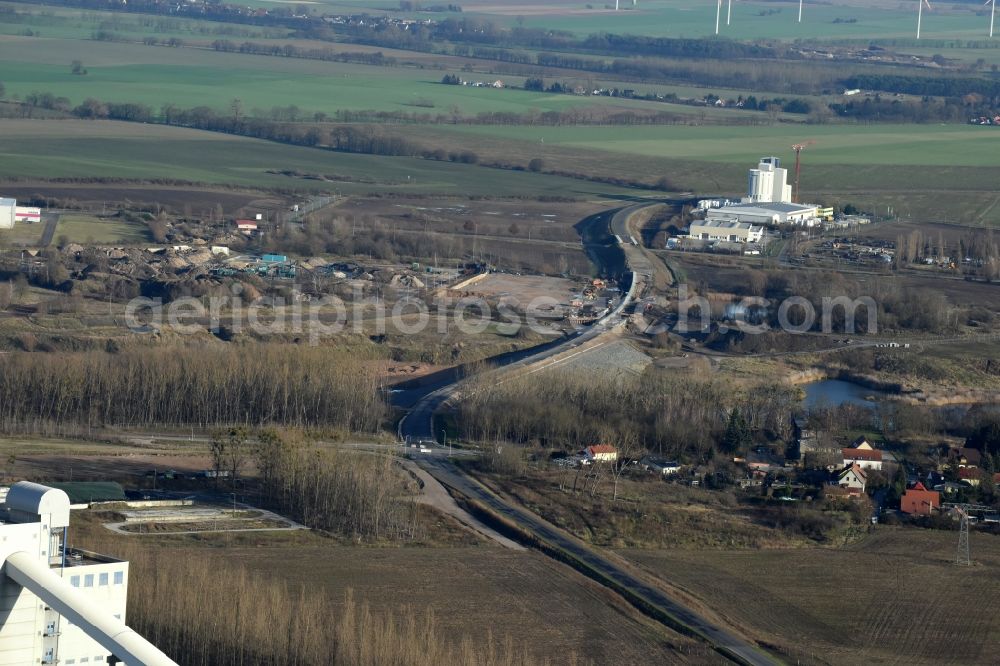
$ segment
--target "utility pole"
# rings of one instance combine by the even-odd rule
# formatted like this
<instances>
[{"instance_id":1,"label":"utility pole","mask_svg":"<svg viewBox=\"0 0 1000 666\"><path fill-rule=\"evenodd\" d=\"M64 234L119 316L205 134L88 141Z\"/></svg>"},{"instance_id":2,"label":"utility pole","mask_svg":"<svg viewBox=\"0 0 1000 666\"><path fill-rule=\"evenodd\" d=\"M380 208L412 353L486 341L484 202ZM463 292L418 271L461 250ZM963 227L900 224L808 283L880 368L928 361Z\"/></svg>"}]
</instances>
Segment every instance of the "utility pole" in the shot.
<instances>
[{"instance_id":1,"label":"utility pole","mask_svg":"<svg viewBox=\"0 0 1000 666\"><path fill-rule=\"evenodd\" d=\"M960 521L959 540L956 560L956 564L960 566L971 566L969 538L969 517L966 508L959 508Z\"/></svg>"}]
</instances>

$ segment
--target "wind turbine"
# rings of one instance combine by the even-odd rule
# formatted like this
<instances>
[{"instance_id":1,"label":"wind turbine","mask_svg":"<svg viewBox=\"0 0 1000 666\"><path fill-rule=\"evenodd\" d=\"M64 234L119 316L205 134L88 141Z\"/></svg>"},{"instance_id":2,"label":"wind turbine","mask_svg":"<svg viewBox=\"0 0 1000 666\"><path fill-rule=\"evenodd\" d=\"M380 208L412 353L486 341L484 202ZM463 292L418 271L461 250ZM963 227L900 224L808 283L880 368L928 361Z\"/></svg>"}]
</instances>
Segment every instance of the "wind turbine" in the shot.
<instances>
[{"instance_id":1,"label":"wind turbine","mask_svg":"<svg viewBox=\"0 0 1000 666\"><path fill-rule=\"evenodd\" d=\"M719 34L722 3L722 0L717 0L717 13L715 25L715 34L717 35Z\"/></svg>"},{"instance_id":2,"label":"wind turbine","mask_svg":"<svg viewBox=\"0 0 1000 666\"><path fill-rule=\"evenodd\" d=\"M799 0L798 13L798 22L800 23L802 22L803 0Z\"/></svg>"},{"instance_id":3,"label":"wind turbine","mask_svg":"<svg viewBox=\"0 0 1000 666\"><path fill-rule=\"evenodd\" d=\"M921 34L922 16L922 11L925 4L927 6L928 10L932 9L930 4L928 0L918 0L918 18L916 35L916 39L920 39Z\"/></svg>"},{"instance_id":4,"label":"wind turbine","mask_svg":"<svg viewBox=\"0 0 1000 666\"><path fill-rule=\"evenodd\" d=\"M731 20L732 0L728 0L727 15L727 20L726 25L729 26L731 22Z\"/></svg>"},{"instance_id":5,"label":"wind turbine","mask_svg":"<svg viewBox=\"0 0 1000 666\"><path fill-rule=\"evenodd\" d=\"M991 6L990 22L990 26L989 37L992 38L994 34L995 7L996 1L997 0L988 0L983 4Z\"/></svg>"}]
</instances>

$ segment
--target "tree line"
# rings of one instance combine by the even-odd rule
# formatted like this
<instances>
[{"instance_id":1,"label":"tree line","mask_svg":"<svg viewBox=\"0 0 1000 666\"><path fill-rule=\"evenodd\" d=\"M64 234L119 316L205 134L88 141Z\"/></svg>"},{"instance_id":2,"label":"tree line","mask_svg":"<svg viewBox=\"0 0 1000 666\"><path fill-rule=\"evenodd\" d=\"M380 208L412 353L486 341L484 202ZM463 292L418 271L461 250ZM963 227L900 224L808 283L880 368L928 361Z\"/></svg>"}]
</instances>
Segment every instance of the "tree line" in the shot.
<instances>
[{"instance_id":1,"label":"tree line","mask_svg":"<svg viewBox=\"0 0 1000 666\"><path fill-rule=\"evenodd\" d=\"M259 344L249 348L182 347L167 349L136 349L115 353L96 352L61 354L10 353L0 357L0 428L9 431L56 431L65 427L150 427L166 425L205 426L234 424L249 425L277 424L302 427L317 427L369 433L380 429L388 413L373 371L356 353L319 348L284 347Z\"/></svg>"},{"instance_id":2,"label":"tree line","mask_svg":"<svg viewBox=\"0 0 1000 666\"><path fill-rule=\"evenodd\" d=\"M848 78L843 81L845 87L907 94L912 95L959 98L971 94L979 95L995 105L1000 101L1000 80L980 77L957 77L943 76L939 72L933 76L909 76L897 74L859 74Z\"/></svg>"},{"instance_id":3,"label":"tree line","mask_svg":"<svg viewBox=\"0 0 1000 666\"><path fill-rule=\"evenodd\" d=\"M458 408L458 419L463 437L473 441L533 444L570 451L598 443L612 443L625 440L637 443L640 448L664 456L694 460L709 460L717 451L732 452L724 435L733 409L739 412L748 432L771 438L788 437L791 414L798 400L796 389L776 384L762 384L737 391L723 382L676 376L596 375L568 370L510 380L496 385L487 375L474 379Z\"/></svg>"},{"instance_id":4,"label":"tree line","mask_svg":"<svg viewBox=\"0 0 1000 666\"><path fill-rule=\"evenodd\" d=\"M224 39L212 41L211 47L216 51L295 58L340 62L354 63L377 66L393 66L397 65L397 60L390 56L386 56L381 52L356 52L338 51L330 48L314 49L305 49L292 44L264 44L247 41L239 43Z\"/></svg>"},{"instance_id":5,"label":"tree line","mask_svg":"<svg viewBox=\"0 0 1000 666\"><path fill-rule=\"evenodd\" d=\"M258 485L263 503L312 528L356 539L383 540L411 540L414 536L414 504L401 497L402 485L392 456L323 448L293 433L265 430L258 433L253 457L258 473Z\"/></svg>"}]
</instances>

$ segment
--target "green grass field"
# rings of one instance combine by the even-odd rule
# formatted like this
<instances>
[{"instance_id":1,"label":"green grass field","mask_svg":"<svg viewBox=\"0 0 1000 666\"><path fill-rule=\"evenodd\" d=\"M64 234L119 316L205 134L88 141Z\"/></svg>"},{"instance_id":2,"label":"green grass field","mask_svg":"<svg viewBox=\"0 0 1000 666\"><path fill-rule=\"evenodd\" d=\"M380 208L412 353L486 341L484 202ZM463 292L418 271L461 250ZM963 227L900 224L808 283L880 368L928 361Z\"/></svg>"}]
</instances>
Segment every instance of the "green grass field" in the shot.
<instances>
[{"instance_id":1,"label":"green grass field","mask_svg":"<svg viewBox=\"0 0 1000 666\"><path fill-rule=\"evenodd\" d=\"M621 0L622 11L613 12L614 2L592 2L589 10L585 1L544 0L539 3L513 2L506 5L488 0L462 3L464 14L490 17L512 24L521 19L525 26L564 30L582 35L605 32L670 37L700 37L715 34L715 3L696 0L640 0L634 9L630 0ZM807 2L804 7L802 24L797 22L798 2L733 2L731 25L726 25L727 2L723 2L720 36L736 40L765 39L795 40L800 39L834 40L905 39L915 37L916 3L876 1L863 6L848 1L829 4ZM942 39L985 39L988 31L988 17L976 16L979 5L940 5L924 15L923 38Z\"/></svg>"},{"instance_id":2,"label":"green grass field","mask_svg":"<svg viewBox=\"0 0 1000 666\"><path fill-rule=\"evenodd\" d=\"M1000 133L997 129L962 125L779 125L749 128L734 126L550 127L516 127L482 126L455 128L455 132L544 143L550 145L603 150L670 159L749 163L764 155L776 154L792 164L791 144L809 139L817 142L803 151L803 159L810 164L871 165L926 165L988 167L998 166L996 156L1000 150Z\"/></svg>"},{"instance_id":3,"label":"green grass field","mask_svg":"<svg viewBox=\"0 0 1000 666\"><path fill-rule=\"evenodd\" d=\"M56 230L56 240L64 238L69 242L106 244L113 243L135 243L149 241L150 237L147 230L144 226L136 224L130 224L117 220L102 219L88 215L66 214L60 217Z\"/></svg>"},{"instance_id":4,"label":"green grass field","mask_svg":"<svg viewBox=\"0 0 1000 666\"><path fill-rule=\"evenodd\" d=\"M36 91L65 96L75 105L90 97L106 101L145 103L157 109L165 103L226 109L233 98L240 98L248 111L295 105L305 113L374 109L432 115L449 114L454 109L467 116L486 111L525 113L563 110L582 107L643 108L694 113L689 107L603 97L581 97L514 90L441 85L440 81L446 70L375 66L217 52L207 49L150 47L138 44L0 36L0 81L4 82L8 97L23 96ZM498 78L520 87L524 77L465 73L467 80L492 81ZM71 74L71 62L81 59L88 73L84 76ZM666 92L669 87L655 87Z\"/></svg>"},{"instance_id":5,"label":"green grass field","mask_svg":"<svg viewBox=\"0 0 1000 666\"><path fill-rule=\"evenodd\" d=\"M12 229L6 229L0 230L0 244L7 244L15 246L32 246L37 244L41 239L44 228L44 224L37 223L33 224L16 223Z\"/></svg>"},{"instance_id":6,"label":"green grass field","mask_svg":"<svg viewBox=\"0 0 1000 666\"><path fill-rule=\"evenodd\" d=\"M534 173L492 169L419 159L347 154L186 129L108 121L58 121L0 120L0 177L45 178L105 177L137 180L170 179L213 184L227 184L261 188L336 191L347 193L388 192L408 194L449 194L463 196L537 197L542 195L592 199L637 195L635 190ZM276 173L286 170L350 179L346 182L327 182L290 177Z\"/></svg>"}]
</instances>

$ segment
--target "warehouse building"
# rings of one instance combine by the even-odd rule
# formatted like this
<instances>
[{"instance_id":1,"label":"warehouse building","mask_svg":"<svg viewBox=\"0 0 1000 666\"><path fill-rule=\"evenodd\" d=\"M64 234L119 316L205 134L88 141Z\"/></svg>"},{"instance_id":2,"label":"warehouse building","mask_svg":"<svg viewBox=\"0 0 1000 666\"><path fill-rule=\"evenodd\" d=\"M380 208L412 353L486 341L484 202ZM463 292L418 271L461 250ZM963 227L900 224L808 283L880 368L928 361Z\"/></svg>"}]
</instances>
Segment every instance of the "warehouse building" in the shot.
<instances>
[{"instance_id":1,"label":"warehouse building","mask_svg":"<svg viewBox=\"0 0 1000 666\"><path fill-rule=\"evenodd\" d=\"M721 222L738 222L756 225L775 226L783 225L812 226L819 224L820 220L817 215L818 206L787 203L762 203L757 205L731 206L709 210L706 215L706 221Z\"/></svg>"},{"instance_id":2,"label":"warehouse building","mask_svg":"<svg viewBox=\"0 0 1000 666\"><path fill-rule=\"evenodd\" d=\"M744 199L744 203L790 203L792 199L792 188L787 182L787 170L780 167L780 159L772 156L762 158L756 168L749 169L747 195Z\"/></svg>"},{"instance_id":3,"label":"warehouse building","mask_svg":"<svg viewBox=\"0 0 1000 666\"><path fill-rule=\"evenodd\" d=\"M177 666L174 662L125 624L128 572L128 562L68 547L67 536L70 519L70 499L64 491L29 482L19 482L8 489L0 508L0 666L22 666L30 664L106 664L123 662L129 666Z\"/></svg>"},{"instance_id":4,"label":"warehouse building","mask_svg":"<svg viewBox=\"0 0 1000 666\"><path fill-rule=\"evenodd\" d=\"M764 233L764 227L736 221L728 221L706 220L692 222L689 229L689 237L696 239L710 241L720 241L746 243L755 243L762 240Z\"/></svg>"},{"instance_id":5,"label":"warehouse building","mask_svg":"<svg viewBox=\"0 0 1000 666\"><path fill-rule=\"evenodd\" d=\"M15 222L33 223L37 223L41 221L41 208L35 207L15 206Z\"/></svg>"},{"instance_id":6,"label":"warehouse building","mask_svg":"<svg viewBox=\"0 0 1000 666\"><path fill-rule=\"evenodd\" d=\"M16 200L8 198L0 198L0 229L10 229L14 227L16 211Z\"/></svg>"}]
</instances>

